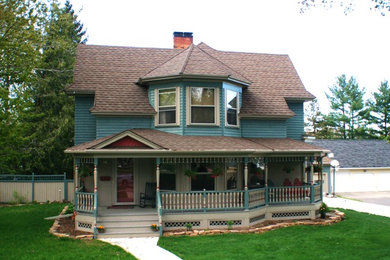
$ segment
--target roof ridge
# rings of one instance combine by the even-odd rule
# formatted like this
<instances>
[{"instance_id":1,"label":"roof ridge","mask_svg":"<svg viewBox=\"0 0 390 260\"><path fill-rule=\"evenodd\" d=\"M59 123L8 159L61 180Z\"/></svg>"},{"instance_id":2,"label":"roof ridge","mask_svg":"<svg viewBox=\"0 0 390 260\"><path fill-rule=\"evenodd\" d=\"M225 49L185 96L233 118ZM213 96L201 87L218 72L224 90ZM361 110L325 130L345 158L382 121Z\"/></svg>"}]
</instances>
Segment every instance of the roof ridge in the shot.
<instances>
[{"instance_id":1,"label":"roof ridge","mask_svg":"<svg viewBox=\"0 0 390 260\"><path fill-rule=\"evenodd\" d=\"M249 82L247 83L251 83L251 80L250 80L246 77L240 73L235 70L225 63L221 61L220 60L209 53L201 48L197 46L197 48L203 52L207 55L214 59L221 64L234 72L241 76L246 80ZM218 51L217 49L216 51ZM231 76L230 74L229 76Z\"/></svg>"},{"instance_id":2,"label":"roof ridge","mask_svg":"<svg viewBox=\"0 0 390 260\"><path fill-rule=\"evenodd\" d=\"M174 55L170 58L168 59L164 62L158 65L146 73L145 72L144 76L149 74L160 67L167 63L179 55L188 50L188 48L186 48L184 49L176 54L177 55Z\"/></svg>"},{"instance_id":3,"label":"roof ridge","mask_svg":"<svg viewBox=\"0 0 390 260\"><path fill-rule=\"evenodd\" d=\"M178 74L183 74L184 71L188 63L189 59L189 57L190 57L192 53L194 48L194 44L192 44L187 48L190 48L185 60L181 70L180 69L180 73Z\"/></svg>"}]
</instances>

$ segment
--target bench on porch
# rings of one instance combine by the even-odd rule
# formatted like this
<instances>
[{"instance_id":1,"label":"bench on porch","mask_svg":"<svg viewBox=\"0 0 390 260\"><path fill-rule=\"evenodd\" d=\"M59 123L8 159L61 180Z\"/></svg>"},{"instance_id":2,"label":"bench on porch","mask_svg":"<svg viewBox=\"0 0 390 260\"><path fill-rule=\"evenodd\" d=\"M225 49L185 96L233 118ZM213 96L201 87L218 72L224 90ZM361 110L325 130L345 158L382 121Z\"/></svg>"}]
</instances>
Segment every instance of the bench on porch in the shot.
<instances>
[{"instance_id":1,"label":"bench on porch","mask_svg":"<svg viewBox=\"0 0 390 260\"><path fill-rule=\"evenodd\" d=\"M139 205L142 209L143 208L148 204L152 206L154 208L156 205L156 183L154 182L147 182L145 185L145 192L141 192L140 195L140 201Z\"/></svg>"}]
</instances>

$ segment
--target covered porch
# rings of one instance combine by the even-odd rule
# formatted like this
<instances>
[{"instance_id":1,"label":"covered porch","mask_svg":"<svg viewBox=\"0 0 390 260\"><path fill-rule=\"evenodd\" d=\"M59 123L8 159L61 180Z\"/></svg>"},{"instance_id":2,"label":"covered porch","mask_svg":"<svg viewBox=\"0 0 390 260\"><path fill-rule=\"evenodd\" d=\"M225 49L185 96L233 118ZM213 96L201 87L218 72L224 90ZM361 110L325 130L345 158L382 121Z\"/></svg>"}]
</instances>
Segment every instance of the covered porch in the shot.
<instances>
[{"instance_id":1,"label":"covered porch","mask_svg":"<svg viewBox=\"0 0 390 260\"><path fill-rule=\"evenodd\" d=\"M139 215L146 214L155 216L154 223L159 225L160 231L184 228L188 222L196 228L219 228L227 226L228 221L234 220L235 226L244 227L249 227L267 219L306 218L315 218L322 198L322 185L313 182L313 174L316 168L321 169L322 156L241 157L225 156L227 157L143 158L89 158L85 157L76 158L75 171L76 188L75 195L75 208L79 213L76 223L78 229L93 231L97 237L97 227L100 223L99 219L113 215ZM139 207L141 198L147 184L155 184L154 197L156 203L149 203L146 208ZM81 186L79 175L79 169L88 164L93 171L92 176L85 178ZM128 179L128 187L120 187L123 179ZM118 172L128 175L124 178ZM124 197L122 188L126 190ZM126 163L128 167L123 167ZM126 168L128 172L122 170Z\"/></svg>"}]
</instances>

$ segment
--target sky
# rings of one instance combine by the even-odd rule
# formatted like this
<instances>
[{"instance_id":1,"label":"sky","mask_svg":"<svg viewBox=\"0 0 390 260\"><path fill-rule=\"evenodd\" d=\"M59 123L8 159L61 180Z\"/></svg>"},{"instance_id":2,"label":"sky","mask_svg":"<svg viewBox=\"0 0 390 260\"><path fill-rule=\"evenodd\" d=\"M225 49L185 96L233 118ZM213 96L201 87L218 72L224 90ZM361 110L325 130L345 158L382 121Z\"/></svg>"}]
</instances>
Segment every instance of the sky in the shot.
<instances>
[{"instance_id":1,"label":"sky","mask_svg":"<svg viewBox=\"0 0 390 260\"><path fill-rule=\"evenodd\" d=\"M337 4L331 9L313 8L301 14L298 0L242 0L238 1L222 0L199 0L193 1L179 0L109 0L70 0L75 10L79 11L79 18L88 34L88 44L141 47L173 48L173 31L193 32L195 45L203 41L216 50L247 52L281 54L289 55L306 89L318 98L321 112L328 113L330 109L325 93L336 81L338 76L345 74L348 78L353 75L361 87L366 89L366 98L370 98L372 92L377 91L381 81L390 80L390 12L384 16L368 7L369 0L354 0L354 11L346 15Z\"/></svg>"}]
</instances>

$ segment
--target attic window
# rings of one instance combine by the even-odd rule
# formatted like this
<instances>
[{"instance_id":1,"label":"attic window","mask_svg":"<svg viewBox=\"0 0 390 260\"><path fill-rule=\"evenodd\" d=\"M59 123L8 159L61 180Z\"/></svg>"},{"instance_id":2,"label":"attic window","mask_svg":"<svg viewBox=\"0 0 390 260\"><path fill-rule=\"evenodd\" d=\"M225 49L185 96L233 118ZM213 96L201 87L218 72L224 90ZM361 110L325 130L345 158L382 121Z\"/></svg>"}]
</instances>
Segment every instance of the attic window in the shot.
<instances>
[{"instance_id":1,"label":"attic window","mask_svg":"<svg viewBox=\"0 0 390 260\"><path fill-rule=\"evenodd\" d=\"M156 92L158 108L158 114L157 125L175 125L178 123L177 112L178 103L177 99L178 95L178 88L168 88L166 89L158 89Z\"/></svg>"},{"instance_id":2,"label":"attic window","mask_svg":"<svg viewBox=\"0 0 390 260\"><path fill-rule=\"evenodd\" d=\"M216 124L216 89L212 88L192 87L190 89L190 124Z\"/></svg>"}]
</instances>

